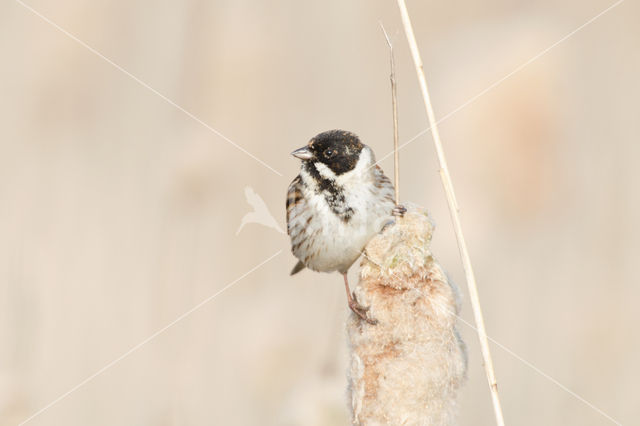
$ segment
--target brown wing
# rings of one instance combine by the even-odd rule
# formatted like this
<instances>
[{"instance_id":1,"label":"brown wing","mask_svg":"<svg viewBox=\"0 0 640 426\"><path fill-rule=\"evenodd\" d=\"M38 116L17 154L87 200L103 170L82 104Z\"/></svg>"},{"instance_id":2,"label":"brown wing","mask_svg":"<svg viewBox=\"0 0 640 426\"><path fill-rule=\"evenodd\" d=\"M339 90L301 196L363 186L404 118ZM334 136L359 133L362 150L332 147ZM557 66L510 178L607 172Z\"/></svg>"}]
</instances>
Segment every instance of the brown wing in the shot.
<instances>
[{"instance_id":1,"label":"brown wing","mask_svg":"<svg viewBox=\"0 0 640 426\"><path fill-rule=\"evenodd\" d=\"M384 193L384 198L391 200L395 205L395 198L394 200L395 194L394 187L390 180L384 173L380 166L376 165L375 168L375 183L376 187L380 188Z\"/></svg>"},{"instance_id":2,"label":"brown wing","mask_svg":"<svg viewBox=\"0 0 640 426\"><path fill-rule=\"evenodd\" d=\"M294 227L291 223L295 216L299 215L301 210L304 206L305 201L302 189L302 181L299 175L297 176L290 185L288 189L286 205L287 227L287 232L290 236L294 228L295 228L298 233L300 230L299 226ZM293 275L305 268L303 261L298 261L289 275ZM292 243L294 239L292 235Z\"/></svg>"},{"instance_id":3,"label":"brown wing","mask_svg":"<svg viewBox=\"0 0 640 426\"><path fill-rule=\"evenodd\" d=\"M290 185L288 189L286 204L287 228L288 235L290 232L290 220L291 220L294 208L304 201L304 198L302 190L302 181L300 177L301 176L297 176Z\"/></svg>"}]
</instances>

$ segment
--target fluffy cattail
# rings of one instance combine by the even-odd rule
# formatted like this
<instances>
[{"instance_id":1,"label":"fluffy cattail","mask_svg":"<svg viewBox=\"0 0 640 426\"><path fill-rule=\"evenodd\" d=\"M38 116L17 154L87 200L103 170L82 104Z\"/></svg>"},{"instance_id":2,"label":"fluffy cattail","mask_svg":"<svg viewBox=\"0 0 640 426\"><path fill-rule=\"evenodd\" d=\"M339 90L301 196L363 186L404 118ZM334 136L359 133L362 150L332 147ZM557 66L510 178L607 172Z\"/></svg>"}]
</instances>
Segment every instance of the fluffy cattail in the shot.
<instances>
[{"instance_id":1,"label":"fluffy cattail","mask_svg":"<svg viewBox=\"0 0 640 426\"><path fill-rule=\"evenodd\" d=\"M350 345L349 390L353 423L360 425L452 425L455 419L457 391L466 377L466 355L465 346L455 328L460 301L457 289L449 283L445 274L431 254L430 247L433 226L425 210L412 208L395 225L389 226L368 244L362 262L359 282L354 292L360 304L371 307L368 314L379 322L375 325L368 324L352 314L347 324L348 337Z\"/></svg>"}]
</instances>

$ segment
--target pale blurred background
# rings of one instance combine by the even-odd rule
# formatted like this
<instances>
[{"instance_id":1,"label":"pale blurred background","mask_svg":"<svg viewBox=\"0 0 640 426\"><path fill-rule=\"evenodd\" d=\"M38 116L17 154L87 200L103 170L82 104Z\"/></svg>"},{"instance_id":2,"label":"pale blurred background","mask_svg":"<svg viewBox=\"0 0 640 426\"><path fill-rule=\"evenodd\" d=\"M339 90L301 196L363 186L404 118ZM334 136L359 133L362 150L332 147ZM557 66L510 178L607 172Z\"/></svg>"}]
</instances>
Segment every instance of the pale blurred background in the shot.
<instances>
[{"instance_id":1,"label":"pale blurred background","mask_svg":"<svg viewBox=\"0 0 640 426\"><path fill-rule=\"evenodd\" d=\"M287 236L262 225L248 224L236 235L242 217L253 209L245 199L245 186L254 189L284 228L285 193L300 164L288 154L320 131L339 127L357 132L382 158L392 145L388 52L377 21L382 21L393 37L397 52L401 142L427 128L422 100L394 1L111 1L29 0L30 6L159 93L155 93L13 0L0 3L0 425L17 425L78 385L82 385L28 422L33 425L347 425L345 321L348 312L340 276L307 272L289 277L294 261ZM640 90L640 4L630 1L621 3L440 124L482 299L489 336L620 423L637 424L640 347L637 267L640 251L640 128L638 121ZM443 117L613 4L606 0L542 1L414 1L409 2L438 118ZM613 422L495 344L493 352L507 425L607 425ZM474 322L430 137L427 133L401 151L401 199L429 207L437 226L433 250L465 295L462 318ZM460 425L492 425L492 410L474 330L461 322L460 329L469 348L469 378L460 397ZM282 174L274 173L162 98L160 93L214 128ZM234 281L234 285L141 346L137 345ZM280 250L281 254L249 274L244 274ZM387 157L381 164L390 176L393 162Z\"/></svg>"}]
</instances>

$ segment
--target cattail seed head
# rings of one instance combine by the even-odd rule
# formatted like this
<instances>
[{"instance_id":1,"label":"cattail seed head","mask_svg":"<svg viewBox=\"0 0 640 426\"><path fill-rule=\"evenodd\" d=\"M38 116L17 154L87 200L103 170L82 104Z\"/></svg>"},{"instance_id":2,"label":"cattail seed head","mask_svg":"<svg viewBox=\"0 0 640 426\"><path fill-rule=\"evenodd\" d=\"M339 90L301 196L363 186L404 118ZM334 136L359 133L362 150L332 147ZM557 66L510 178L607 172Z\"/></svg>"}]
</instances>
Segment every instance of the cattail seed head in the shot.
<instances>
[{"instance_id":1,"label":"cattail seed head","mask_svg":"<svg viewBox=\"0 0 640 426\"><path fill-rule=\"evenodd\" d=\"M361 265L360 280L354 292L360 305L371 307L367 314L379 322L375 325L368 324L352 314L347 323L351 359L348 374L352 419L354 424L365 425L401 424L406 425L453 425L455 420L457 391L465 379L466 369L466 349L455 327L460 303L457 289L449 283L445 274L431 254L430 247L433 226L425 210L411 207L404 216L371 240L367 247Z\"/></svg>"}]
</instances>

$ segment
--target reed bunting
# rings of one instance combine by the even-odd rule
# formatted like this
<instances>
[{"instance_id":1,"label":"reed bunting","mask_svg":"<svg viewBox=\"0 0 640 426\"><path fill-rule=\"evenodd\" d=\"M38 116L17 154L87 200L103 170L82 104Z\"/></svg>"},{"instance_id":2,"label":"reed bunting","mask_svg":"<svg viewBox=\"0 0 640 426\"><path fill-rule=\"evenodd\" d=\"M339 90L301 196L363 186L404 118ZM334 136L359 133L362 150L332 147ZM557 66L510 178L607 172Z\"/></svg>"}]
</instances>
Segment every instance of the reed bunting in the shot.
<instances>
[{"instance_id":1,"label":"reed bunting","mask_svg":"<svg viewBox=\"0 0 640 426\"><path fill-rule=\"evenodd\" d=\"M302 161L300 173L289 185L286 204L287 214L287 230L291 240L292 252L299 260L291 272L291 276L306 267L314 271L325 272L337 271L343 275L349 306L354 313L371 324L375 324L376 320L367 317L367 308L360 305L350 291L347 276L348 269L356 261L371 238L393 220L392 215L402 215L405 210L402 206L396 206L393 186L380 167L376 165L373 151L351 132L340 130L331 130L319 134L310 140L306 146L293 151L292 155Z\"/></svg>"}]
</instances>

